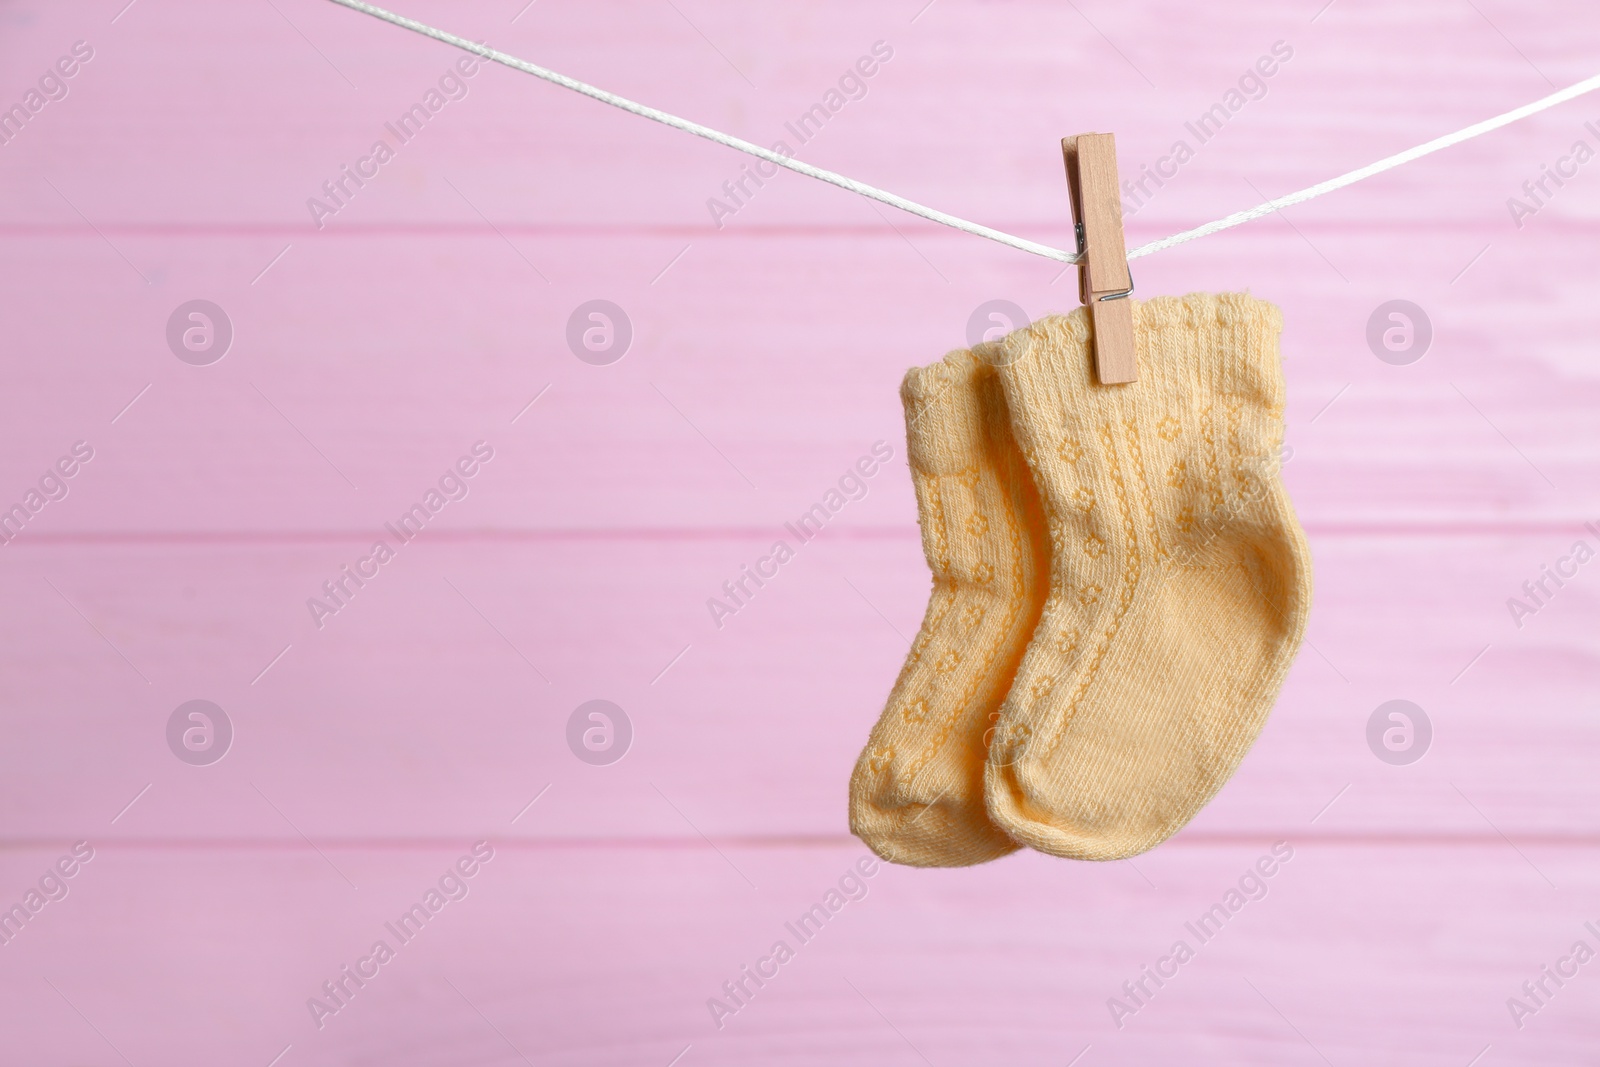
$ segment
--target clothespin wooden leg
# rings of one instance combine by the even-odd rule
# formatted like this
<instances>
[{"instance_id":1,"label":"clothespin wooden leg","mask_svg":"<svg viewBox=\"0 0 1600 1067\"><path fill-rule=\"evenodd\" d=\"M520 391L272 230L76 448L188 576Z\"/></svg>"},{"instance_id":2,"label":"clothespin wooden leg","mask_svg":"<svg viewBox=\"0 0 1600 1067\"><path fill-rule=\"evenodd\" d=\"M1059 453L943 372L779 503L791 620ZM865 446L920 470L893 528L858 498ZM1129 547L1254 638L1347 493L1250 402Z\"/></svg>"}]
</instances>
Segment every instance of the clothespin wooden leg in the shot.
<instances>
[{"instance_id":1,"label":"clothespin wooden leg","mask_svg":"<svg viewBox=\"0 0 1600 1067\"><path fill-rule=\"evenodd\" d=\"M1131 306L1128 297L1133 290L1125 246L1113 134L1090 133L1062 139L1063 150L1079 251L1085 256L1080 263L1080 298L1090 311L1097 378L1104 385L1134 382L1138 375Z\"/></svg>"}]
</instances>

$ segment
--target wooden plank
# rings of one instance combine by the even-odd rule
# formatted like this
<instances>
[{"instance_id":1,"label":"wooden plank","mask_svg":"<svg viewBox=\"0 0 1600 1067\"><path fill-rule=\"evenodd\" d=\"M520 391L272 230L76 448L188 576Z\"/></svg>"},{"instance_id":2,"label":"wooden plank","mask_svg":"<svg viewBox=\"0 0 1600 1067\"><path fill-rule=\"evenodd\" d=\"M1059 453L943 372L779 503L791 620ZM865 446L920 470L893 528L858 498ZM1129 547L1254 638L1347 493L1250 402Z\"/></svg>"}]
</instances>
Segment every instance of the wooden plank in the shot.
<instances>
[{"instance_id":1,"label":"wooden plank","mask_svg":"<svg viewBox=\"0 0 1600 1067\"><path fill-rule=\"evenodd\" d=\"M71 835L102 827L147 784L152 788L108 833L142 839L318 836L397 839L470 833L552 785L538 834L583 838L738 838L843 837L846 775L883 703L925 607L930 580L913 530L882 536L843 514L817 540L800 544L779 523L766 530L591 536L492 537L432 528L405 546L319 628L306 603L371 547L354 535L283 546L269 540L7 548L0 589L11 608L0 621L0 698L13 710L7 741L19 757L0 784L13 837ZM1598 653L1590 625L1600 594L1587 566L1535 614L1513 619L1506 602L1587 534L1580 528L1530 535L1377 537L1313 532L1316 592L1309 637L1256 749L1192 828L1201 835L1274 834L1341 797L1316 826L1334 836L1494 837L1482 814L1537 854L1540 840L1600 834L1600 790L1584 756L1600 739L1587 696ZM234 747L223 762L197 769L168 750L166 723L179 704L199 697L221 704L237 726ZM1367 720L1380 704L1400 697L1420 704L1434 723L1433 749L1412 767L1385 766L1367 747ZM632 748L621 762L597 769L574 758L564 732L576 707L598 697L619 703L634 723ZM796 556L733 614L714 619L706 604L782 537ZM657 787L672 796L692 825L662 802Z\"/></svg>"},{"instance_id":2,"label":"wooden plank","mask_svg":"<svg viewBox=\"0 0 1600 1067\"><path fill-rule=\"evenodd\" d=\"M8 946L0 986L0 1019L13 1055L44 1064L120 1062L107 1041L134 1062L268 1062L277 1054L319 1067L365 1056L414 1065L562 1062L606 1064L683 1061L737 1065L779 1059L855 1064L962 1062L1064 1063L1082 1052L1114 1064L1185 1061L1251 1063L1466 1062L1483 1051L1514 1062L1581 1064L1594 1046L1600 997L1585 966L1517 1029L1505 1002L1583 938L1599 885L1587 853L1569 849L1540 863L1563 889L1553 892L1503 844L1464 848L1334 846L1287 838L1291 856L1203 943L1188 930L1273 849L1269 839L1166 851L1133 864L1071 864L1029 853L960 872L877 868L804 944L788 930L865 855L860 847L791 848L521 849L490 832L495 856L405 945L386 929L471 848L469 838L410 851L340 848L133 850L105 846ZM319 1030L306 1003L384 938L395 953ZM1195 954L1118 1029L1107 1002L1184 939ZM784 939L794 954L719 1030L707 1004ZM0 853L7 901L57 858L60 847Z\"/></svg>"},{"instance_id":3,"label":"wooden plank","mask_svg":"<svg viewBox=\"0 0 1600 1067\"><path fill-rule=\"evenodd\" d=\"M253 287L250 280L284 247L264 239L111 237L136 262L165 262L175 280L152 295L98 237L30 238L0 245L0 271L21 307L94 305L96 315L18 315L7 324L19 351L53 355L7 362L0 398L0 484L9 505L79 438L99 451L68 499L44 509L33 530L63 532L357 529L390 519L479 438L500 450L466 510L490 529L774 524L831 483L876 440L904 443L898 384L905 369L964 345L974 309L1001 295L1035 316L1074 306L1058 268L973 249L964 236L917 241L944 279L890 230L880 236L764 237L759 286L752 284L751 242L563 236L547 247L570 270L548 289L492 230L459 238L389 236L296 247ZM1411 234L1398 246L1376 231L1306 235L1353 280L1348 286L1290 227L1269 222L1217 245L1139 261L1142 294L1249 288L1283 307L1290 486L1308 522L1548 522L1600 516L1600 432L1591 414L1600 392L1587 346L1586 279L1600 283L1585 243L1550 230L1495 245L1452 285L1483 244L1446 230ZM181 364L164 342L165 321L181 301L203 294L232 310L236 348L209 368ZM636 327L632 350L605 368L579 362L564 339L571 312L601 293L625 306ZM1366 345L1366 324L1377 306L1402 294L1427 309L1435 336L1428 355L1407 367L1382 363ZM908 485L877 482L863 508L888 525L910 522ZM1532 271L1561 279L1548 290L1514 284ZM445 295L443 276L473 293L470 301ZM892 490L894 514L876 510Z\"/></svg>"}]
</instances>

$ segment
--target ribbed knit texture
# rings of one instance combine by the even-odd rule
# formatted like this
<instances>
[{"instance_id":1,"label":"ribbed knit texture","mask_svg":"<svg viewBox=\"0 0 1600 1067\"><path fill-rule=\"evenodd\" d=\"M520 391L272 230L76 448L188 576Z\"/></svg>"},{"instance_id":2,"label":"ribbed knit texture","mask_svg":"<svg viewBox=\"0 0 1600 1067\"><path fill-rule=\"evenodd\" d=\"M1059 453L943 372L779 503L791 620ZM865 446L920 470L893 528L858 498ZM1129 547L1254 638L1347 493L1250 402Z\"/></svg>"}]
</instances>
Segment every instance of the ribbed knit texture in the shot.
<instances>
[{"instance_id":1,"label":"ribbed knit texture","mask_svg":"<svg viewBox=\"0 0 1600 1067\"><path fill-rule=\"evenodd\" d=\"M1049 588L1041 620L1003 708L985 772L989 816L1015 840L1051 854L1106 861L1144 853L1183 827L1229 778L1260 731L1304 633L1311 593L1309 550L1278 476L1284 392L1277 342L1282 320L1276 307L1241 294L1133 301L1140 380L1106 387L1095 382L1084 310L1042 320L1007 337L999 374L1016 437L1043 500L1050 550Z\"/></svg>"},{"instance_id":2,"label":"ribbed knit texture","mask_svg":"<svg viewBox=\"0 0 1600 1067\"><path fill-rule=\"evenodd\" d=\"M901 391L907 422L908 457L915 489L924 552L933 576L933 589L921 629L852 776L850 786L850 827L877 855L892 862L918 866L962 866L987 861L1019 847L988 820L984 799L984 762L999 710L1041 611L1048 565L1038 501L1029 472L1016 446L995 369L964 350L950 353L941 363L907 372Z\"/></svg>"}]
</instances>

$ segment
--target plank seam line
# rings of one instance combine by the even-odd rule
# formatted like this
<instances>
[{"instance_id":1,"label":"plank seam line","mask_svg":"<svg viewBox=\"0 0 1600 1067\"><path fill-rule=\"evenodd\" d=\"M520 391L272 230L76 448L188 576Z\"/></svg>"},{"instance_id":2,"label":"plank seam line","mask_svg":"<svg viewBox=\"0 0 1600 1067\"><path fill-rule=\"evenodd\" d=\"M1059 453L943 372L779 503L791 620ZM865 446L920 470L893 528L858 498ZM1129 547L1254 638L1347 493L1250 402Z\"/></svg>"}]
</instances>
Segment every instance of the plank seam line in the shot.
<instances>
[{"instance_id":1,"label":"plank seam line","mask_svg":"<svg viewBox=\"0 0 1600 1067\"><path fill-rule=\"evenodd\" d=\"M95 847L127 851L204 851L217 850L314 853L319 849L354 851L432 851L458 848L462 840L487 836L496 846L521 851L618 849L623 850L707 850L716 847L767 849L861 847L859 840L843 834L740 835L633 837L520 837L471 832L456 836L424 837L364 837L274 838L148 837L103 839ZM1431 833L1326 832L1308 834L1299 829L1281 828L1256 831L1189 833L1174 837L1160 847L1164 849L1231 847L1287 839L1296 843L1354 847L1504 848L1505 839L1493 832ZM1532 847L1589 849L1600 847L1600 832L1558 833L1512 831L1518 844ZM0 838L0 853L55 848L74 835Z\"/></svg>"}]
</instances>

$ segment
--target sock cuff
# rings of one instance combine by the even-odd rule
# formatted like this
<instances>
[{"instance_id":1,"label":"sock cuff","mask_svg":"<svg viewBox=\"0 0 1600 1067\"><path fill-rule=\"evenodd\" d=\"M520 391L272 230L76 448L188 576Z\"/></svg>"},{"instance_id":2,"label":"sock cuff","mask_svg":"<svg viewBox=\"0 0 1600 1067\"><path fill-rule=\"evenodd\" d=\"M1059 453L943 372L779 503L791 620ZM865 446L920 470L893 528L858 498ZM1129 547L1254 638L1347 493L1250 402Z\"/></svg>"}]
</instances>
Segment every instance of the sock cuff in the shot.
<instances>
[{"instance_id":1,"label":"sock cuff","mask_svg":"<svg viewBox=\"0 0 1600 1067\"><path fill-rule=\"evenodd\" d=\"M1135 335L1142 357L1141 374L1147 365L1153 377L1218 394L1229 394L1281 414L1285 397L1278 340L1282 330L1282 314L1276 306L1243 293L1208 294L1196 293L1180 298L1160 297L1135 305Z\"/></svg>"},{"instance_id":2,"label":"sock cuff","mask_svg":"<svg viewBox=\"0 0 1600 1067\"><path fill-rule=\"evenodd\" d=\"M970 350L952 350L940 362L907 371L901 387L907 429L908 459L913 468L935 475L958 474L975 468L992 446L991 437L997 429L1007 425L1004 402L995 368L976 358Z\"/></svg>"},{"instance_id":3,"label":"sock cuff","mask_svg":"<svg viewBox=\"0 0 1600 1067\"><path fill-rule=\"evenodd\" d=\"M1243 293L1192 293L1180 298L1164 296L1144 301L1131 298L1140 380L1127 386L1101 387L1094 376L1087 308L1080 307L1065 315L1050 315L1005 337L1001 373L1015 381L1051 377L1059 388L1087 394L1086 398L1113 401L1132 391L1195 391L1208 395L1227 394L1253 401L1281 413L1284 389L1277 340L1282 328L1282 314L1276 306Z\"/></svg>"},{"instance_id":4,"label":"sock cuff","mask_svg":"<svg viewBox=\"0 0 1600 1067\"><path fill-rule=\"evenodd\" d=\"M1207 418L1207 411L1226 410L1238 423L1238 443L1251 455L1275 456L1281 442L1285 387L1277 344L1283 318L1275 306L1242 293L1198 294L1133 301L1134 336L1138 352L1138 380L1129 384L1101 385L1094 374L1087 309L1079 308L1064 316L1049 316L1006 336L998 370L1018 441L1026 455L1042 455L1063 446L1061 439L1081 436L1084 428L1138 422L1143 433L1160 433Z\"/></svg>"}]
</instances>

